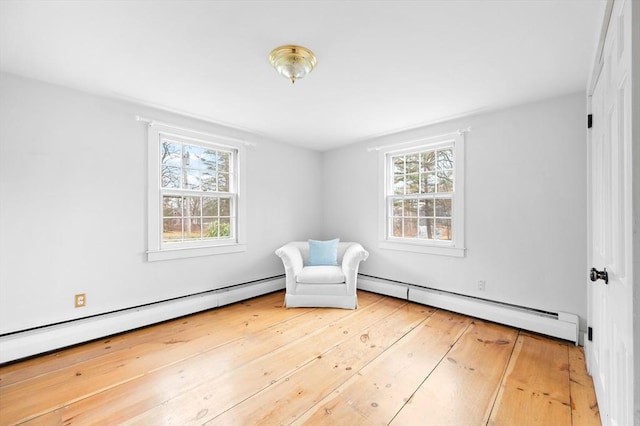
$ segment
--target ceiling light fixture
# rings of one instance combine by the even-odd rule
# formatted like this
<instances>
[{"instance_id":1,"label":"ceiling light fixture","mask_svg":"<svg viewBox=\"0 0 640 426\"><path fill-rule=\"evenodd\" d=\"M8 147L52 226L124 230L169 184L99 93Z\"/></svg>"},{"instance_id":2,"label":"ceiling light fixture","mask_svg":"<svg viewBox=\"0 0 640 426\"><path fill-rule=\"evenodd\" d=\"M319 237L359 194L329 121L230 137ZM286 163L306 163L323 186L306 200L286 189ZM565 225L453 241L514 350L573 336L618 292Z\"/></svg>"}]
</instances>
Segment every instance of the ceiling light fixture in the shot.
<instances>
[{"instance_id":1,"label":"ceiling light fixture","mask_svg":"<svg viewBox=\"0 0 640 426\"><path fill-rule=\"evenodd\" d=\"M276 48L269 54L269 61L276 70L283 76L289 79L294 83L298 79L303 78L313 70L317 63L315 55L308 49L300 46L292 45L285 45Z\"/></svg>"}]
</instances>

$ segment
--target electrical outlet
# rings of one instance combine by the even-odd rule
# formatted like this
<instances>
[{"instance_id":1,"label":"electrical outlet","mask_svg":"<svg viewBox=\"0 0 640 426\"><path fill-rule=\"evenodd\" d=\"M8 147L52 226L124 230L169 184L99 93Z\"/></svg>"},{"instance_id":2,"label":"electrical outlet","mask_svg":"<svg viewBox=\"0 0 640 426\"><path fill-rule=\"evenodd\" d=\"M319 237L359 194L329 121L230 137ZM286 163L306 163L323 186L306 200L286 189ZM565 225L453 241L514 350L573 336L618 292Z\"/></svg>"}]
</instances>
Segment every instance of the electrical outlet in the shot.
<instances>
[{"instance_id":1,"label":"electrical outlet","mask_svg":"<svg viewBox=\"0 0 640 426\"><path fill-rule=\"evenodd\" d=\"M83 294L76 294L75 297L75 307L77 308L86 306L86 294L82 293Z\"/></svg>"},{"instance_id":2,"label":"electrical outlet","mask_svg":"<svg viewBox=\"0 0 640 426\"><path fill-rule=\"evenodd\" d=\"M480 291L485 291L486 287L486 281L482 280L479 280L477 284L477 289Z\"/></svg>"}]
</instances>

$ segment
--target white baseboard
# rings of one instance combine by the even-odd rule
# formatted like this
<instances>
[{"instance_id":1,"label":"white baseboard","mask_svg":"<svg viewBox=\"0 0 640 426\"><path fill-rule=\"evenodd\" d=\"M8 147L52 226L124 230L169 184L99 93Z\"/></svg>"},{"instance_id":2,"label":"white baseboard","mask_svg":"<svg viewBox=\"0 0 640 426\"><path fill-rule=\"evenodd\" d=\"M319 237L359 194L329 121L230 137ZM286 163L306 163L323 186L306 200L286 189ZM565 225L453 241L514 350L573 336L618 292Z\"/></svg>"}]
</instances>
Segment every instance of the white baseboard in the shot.
<instances>
[{"instance_id":1,"label":"white baseboard","mask_svg":"<svg viewBox=\"0 0 640 426\"><path fill-rule=\"evenodd\" d=\"M0 364L130 330L201 311L237 302L285 288L284 276L260 281L125 310L11 334L0 337ZM575 342L579 342L578 323L578 316L570 313L544 314L537 311L440 291L418 287L373 277L359 276L358 281L359 289L415 302L452 311Z\"/></svg>"},{"instance_id":2,"label":"white baseboard","mask_svg":"<svg viewBox=\"0 0 640 426\"><path fill-rule=\"evenodd\" d=\"M556 314L541 313L531 309L517 307L489 301L426 289L410 288L408 300L423 304L448 310L510 326L551 336L571 341L578 343L578 315L560 312Z\"/></svg>"},{"instance_id":3,"label":"white baseboard","mask_svg":"<svg viewBox=\"0 0 640 426\"><path fill-rule=\"evenodd\" d=\"M0 337L0 363L4 363L126 331L228 304L286 288L283 276L269 279L166 301L63 323L11 334Z\"/></svg>"},{"instance_id":4,"label":"white baseboard","mask_svg":"<svg viewBox=\"0 0 640 426\"><path fill-rule=\"evenodd\" d=\"M367 276L358 276L358 288L407 300L422 304L455 312L538 333L571 341L578 344L580 340L579 331L579 319L577 315L563 312L553 313L544 313L531 309L476 298L433 289L424 288Z\"/></svg>"},{"instance_id":5,"label":"white baseboard","mask_svg":"<svg viewBox=\"0 0 640 426\"><path fill-rule=\"evenodd\" d=\"M386 295L397 298L404 299L408 299L408 286L400 283L393 282L371 277L358 276L357 283L357 288L375 293Z\"/></svg>"},{"instance_id":6,"label":"white baseboard","mask_svg":"<svg viewBox=\"0 0 640 426\"><path fill-rule=\"evenodd\" d=\"M283 277L256 283L235 287L227 289L223 289L218 292L218 307L230 304L255 297L261 295L285 289L285 279Z\"/></svg>"}]
</instances>

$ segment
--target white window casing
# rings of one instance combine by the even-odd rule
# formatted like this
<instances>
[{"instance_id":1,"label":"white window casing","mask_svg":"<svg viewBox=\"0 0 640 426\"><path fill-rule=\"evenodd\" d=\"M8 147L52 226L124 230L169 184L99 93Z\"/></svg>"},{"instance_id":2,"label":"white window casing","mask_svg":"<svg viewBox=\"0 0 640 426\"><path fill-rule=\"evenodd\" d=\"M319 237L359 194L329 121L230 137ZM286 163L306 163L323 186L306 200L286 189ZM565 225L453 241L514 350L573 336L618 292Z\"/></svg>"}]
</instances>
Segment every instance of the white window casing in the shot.
<instances>
[{"instance_id":1,"label":"white window casing","mask_svg":"<svg viewBox=\"0 0 640 426\"><path fill-rule=\"evenodd\" d=\"M148 132L148 238L147 261L157 261L246 251L246 225L245 174L246 143L228 138L166 124L149 121ZM162 151L163 141L181 149L179 161L183 162L182 155L186 149L192 150L202 148L210 152L215 151L217 157L221 153L230 159L229 170L224 174L227 180L222 191L218 185L220 174L216 175L216 189L190 189L186 183L176 187L163 187L162 178ZM179 217L175 221L181 223L181 236L175 239L168 239L163 236L163 212L164 206L163 197L179 199ZM193 221L200 223L201 237L184 238L184 223ZM186 215L184 205L187 199L200 201L200 216ZM229 213L224 214L229 230L222 236L221 210L220 206L222 198L229 207ZM205 219L216 222L215 228L217 233L215 237L205 237L203 232ZM204 200L215 202L217 212L214 217L204 218ZM186 172L182 171L185 176L183 181L187 181ZM175 168L187 167L183 165Z\"/></svg>"},{"instance_id":2,"label":"white window casing","mask_svg":"<svg viewBox=\"0 0 640 426\"><path fill-rule=\"evenodd\" d=\"M379 206L379 248L459 257L465 257L464 236L464 181L465 155L464 142L466 130L415 140L408 142L375 148L379 153L380 187ZM441 193L439 185L441 165L437 163L440 152L453 153L453 161L446 157L453 165L441 171L453 180L453 189L446 187ZM435 204L446 207L446 217L440 218ZM423 168L423 162L434 161L433 171ZM445 233L439 235L436 224L444 225ZM432 209L428 216L421 216L423 210ZM409 181L415 187L411 189L404 189ZM419 157L419 167L414 161Z\"/></svg>"}]
</instances>

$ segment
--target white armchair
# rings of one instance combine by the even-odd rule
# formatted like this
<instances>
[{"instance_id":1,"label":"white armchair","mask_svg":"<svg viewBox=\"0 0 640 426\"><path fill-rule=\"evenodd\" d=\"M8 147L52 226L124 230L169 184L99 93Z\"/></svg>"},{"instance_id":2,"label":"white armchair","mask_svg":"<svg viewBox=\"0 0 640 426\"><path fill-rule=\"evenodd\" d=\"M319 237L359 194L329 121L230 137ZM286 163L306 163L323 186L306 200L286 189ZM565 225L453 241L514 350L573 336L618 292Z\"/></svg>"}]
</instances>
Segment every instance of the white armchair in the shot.
<instances>
[{"instance_id":1,"label":"white armchair","mask_svg":"<svg viewBox=\"0 0 640 426\"><path fill-rule=\"evenodd\" d=\"M356 290L357 275L360 262L366 260L369 254L359 243L351 242L338 242L337 257L337 266L308 266L309 260L309 243L305 241L298 241L288 243L276 250L275 254L281 258L284 265L286 277L286 284L285 307L331 307L349 309L354 309L358 306Z\"/></svg>"}]
</instances>

